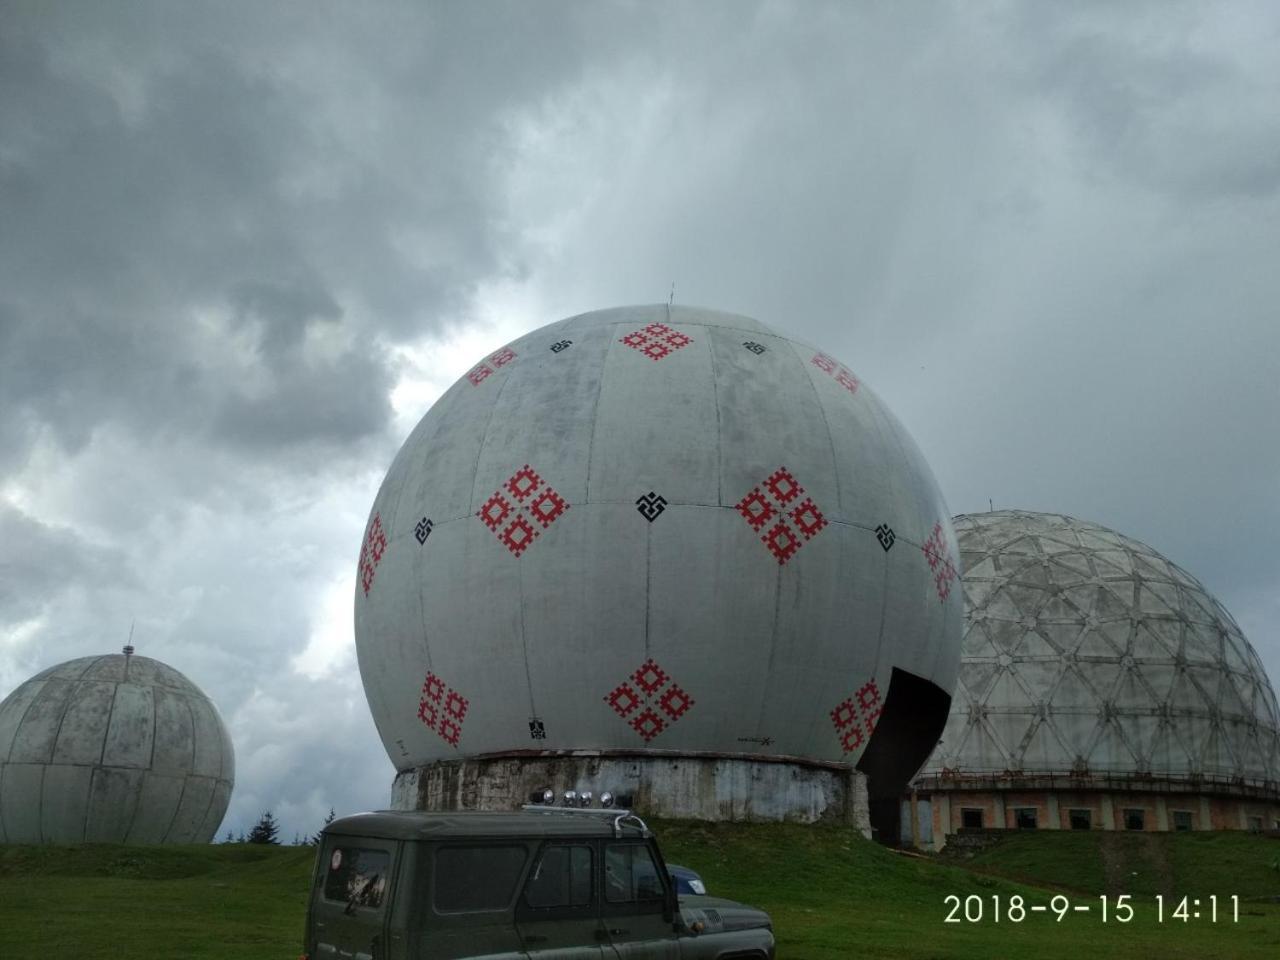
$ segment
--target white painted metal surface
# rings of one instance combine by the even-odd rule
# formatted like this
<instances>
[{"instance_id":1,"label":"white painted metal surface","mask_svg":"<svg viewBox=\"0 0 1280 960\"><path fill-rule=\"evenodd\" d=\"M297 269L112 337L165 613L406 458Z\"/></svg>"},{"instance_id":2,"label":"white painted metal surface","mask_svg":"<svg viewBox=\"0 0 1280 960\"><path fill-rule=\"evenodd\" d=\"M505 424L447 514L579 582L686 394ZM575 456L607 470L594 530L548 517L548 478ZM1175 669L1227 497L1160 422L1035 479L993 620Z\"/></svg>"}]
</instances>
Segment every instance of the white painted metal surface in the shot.
<instances>
[{"instance_id":1,"label":"white painted metal surface","mask_svg":"<svg viewBox=\"0 0 1280 960\"><path fill-rule=\"evenodd\" d=\"M1192 775L1274 782L1280 778L1280 711L1261 662L1231 616L1194 577L1142 543L1092 523L1052 514L1003 511L954 518L964 570L966 621L962 666L943 740L921 774L1046 773L1136 774L1182 778Z\"/></svg>"},{"instance_id":2,"label":"white painted metal surface","mask_svg":"<svg viewBox=\"0 0 1280 960\"><path fill-rule=\"evenodd\" d=\"M895 666L951 690L957 669L962 611L949 513L921 454L903 428L867 387L838 362L745 316L659 304L594 312L550 324L489 355L441 397L405 442L376 497L362 547L354 613L359 664L370 707L389 755L401 772L440 760L527 750L664 750L857 762Z\"/></svg>"},{"instance_id":3,"label":"white painted metal surface","mask_svg":"<svg viewBox=\"0 0 1280 960\"><path fill-rule=\"evenodd\" d=\"M48 669L18 687L0 705L0 843L199 843L211 841L226 811L234 781L234 755L230 738L213 704L190 680L169 666L147 657L122 654L75 659Z\"/></svg>"}]
</instances>

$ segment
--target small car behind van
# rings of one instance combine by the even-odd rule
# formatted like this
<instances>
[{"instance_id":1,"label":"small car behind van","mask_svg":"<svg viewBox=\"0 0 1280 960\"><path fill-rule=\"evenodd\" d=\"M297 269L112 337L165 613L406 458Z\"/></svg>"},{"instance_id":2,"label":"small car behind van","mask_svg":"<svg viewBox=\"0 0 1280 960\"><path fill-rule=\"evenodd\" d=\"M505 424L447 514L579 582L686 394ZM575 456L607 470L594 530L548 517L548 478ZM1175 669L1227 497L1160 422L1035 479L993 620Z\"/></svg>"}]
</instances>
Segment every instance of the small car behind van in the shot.
<instances>
[{"instance_id":1,"label":"small car behind van","mask_svg":"<svg viewBox=\"0 0 1280 960\"><path fill-rule=\"evenodd\" d=\"M307 913L303 960L640 960L772 960L776 946L767 913L732 901L702 896L679 900L656 841L641 819L626 811L539 807L516 813L438 813L389 811L356 815L333 821L322 832Z\"/></svg>"}]
</instances>

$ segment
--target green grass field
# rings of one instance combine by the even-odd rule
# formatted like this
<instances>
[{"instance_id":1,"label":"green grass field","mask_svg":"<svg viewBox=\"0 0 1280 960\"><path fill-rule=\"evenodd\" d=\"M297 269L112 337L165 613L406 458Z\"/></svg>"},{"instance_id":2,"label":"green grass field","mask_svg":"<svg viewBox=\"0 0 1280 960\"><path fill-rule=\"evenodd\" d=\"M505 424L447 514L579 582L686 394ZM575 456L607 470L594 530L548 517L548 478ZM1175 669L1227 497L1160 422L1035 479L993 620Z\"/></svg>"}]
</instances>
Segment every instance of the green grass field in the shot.
<instances>
[{"instance_id":1,"label":"green grass field","mask_svg":"<svg viewBox=\"0 0 1280 960\"><path fill-rule=\"evenodd\" d=\"M1280 958L1280 906L1261 899L1280 896L1280 839L1242 834L1184 834L1022 833L966 862L902 855L838 830L787 825L739 825L668 822L654 824L668 859L701 871L713 893L750 902L771 911L782 958L1037 958L1267 958ZM3 960L207 958L294 960L298 955L313 851L307 847L228 846L133 848L104 845L73 848L0 847L0 956ZM1198 920L1155 922L1154 895L1242 897L1240 922ZM1028 914L1023 923L991 920L991 897L1024 896L1027 905L1046 904L1056 892L1093 907L1089 914ZM947 895L983 897L985 919L979 923L944 923ZM1136 917L1128 924L1100 921L1097 896L1131 893Z\"/></svg>"}]
</instances>

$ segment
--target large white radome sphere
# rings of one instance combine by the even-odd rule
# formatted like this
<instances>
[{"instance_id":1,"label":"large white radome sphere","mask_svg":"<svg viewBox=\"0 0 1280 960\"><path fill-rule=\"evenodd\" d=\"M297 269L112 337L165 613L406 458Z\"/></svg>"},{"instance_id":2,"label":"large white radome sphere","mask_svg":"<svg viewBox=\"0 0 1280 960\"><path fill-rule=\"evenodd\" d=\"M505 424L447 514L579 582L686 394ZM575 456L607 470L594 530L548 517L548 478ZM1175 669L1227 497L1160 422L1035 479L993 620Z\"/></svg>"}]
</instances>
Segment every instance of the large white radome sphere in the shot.
<instances>
[{"instance_id":1,"label":"large white radome sphere","mask_svg":"<svg viewBox=\"0 0 1280 960\"><path fill-rule=\"evenodd\" d=\"M943 742L923 771L930 774L1079 773L1184 778L1193 776L1275 782L1280 779L1280 711L1262 664L1230 614L1197 579L1143 543L1093 523L1058 515L1017 510L955 517L964 570L963 584L967 602L963 661Z\"/></svg>"},{"instance_id":2,"label":"large white radome sphere","mask_svg":"<svg viewBox=\"0 0 1280 960\"><path fill-rule=\"evenodd\" d=\"M909 715L912 677L938 690L944 715L958 665L962 607L949 514L927 465L909 436L869 389L836 360L745 317L702 309L656 305L591 312L543 327L485 357L429 410L398 454L373 504L362 547L355 601L355 627L360 669L371 710L390 757L400 771L454 758L579 750L700 753L857 763L876 724L894 726L885 700L899 671L898 717Z\"/></svg>"},{"instance_id":3,"label":"large white radome sphere","mask_svg":"<svg viewBox=\"0 0 1280 960\"><path fill-rule=\"evenodd\" d=\"M208 843L214 836L227 809L234 782L234 756L231 741L214 705L190 680L173 668L148 657L119 654L75 659L46 670L21 685L0 704L0 843Z\"/></svg>"}]
</instances>

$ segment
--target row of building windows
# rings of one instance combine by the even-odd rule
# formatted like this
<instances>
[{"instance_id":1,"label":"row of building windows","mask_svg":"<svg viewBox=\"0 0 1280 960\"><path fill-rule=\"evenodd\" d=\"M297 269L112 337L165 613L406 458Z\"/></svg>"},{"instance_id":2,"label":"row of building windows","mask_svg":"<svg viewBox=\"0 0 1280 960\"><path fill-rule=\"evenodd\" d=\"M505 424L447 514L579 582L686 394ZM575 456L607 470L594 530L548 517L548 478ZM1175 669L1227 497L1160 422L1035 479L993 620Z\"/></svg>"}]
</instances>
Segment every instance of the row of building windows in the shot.
<instances>
[{"instance_id":1,"label":"row of building windows","mask_svg":"<svg viewBox=\"0 0 1280 960\"><path fill-rule=\"evenodd\" d=\"M1016 829L1038 829L1038 810L1034 807L1014 807L1013 811ZM1141 808L1124 808L1122 818L1125 830L1141 831L1146 829L1146 811ZM1090 830L1093 826L1093 811L1089 809L1068 809L1069 826L1073 830ZM984 827L984 808L961 808L962 828L979 829ZM1185 810L1172 810L1173 826L1174 831L1191 831L1194 825L1193 812ZM1255 816L1248 818L1248 829L1260 832L1263 828L1263 818ZM1280 819L1273 824L1274 829L1280 830Z\"/></svg>"}]
</instances>

